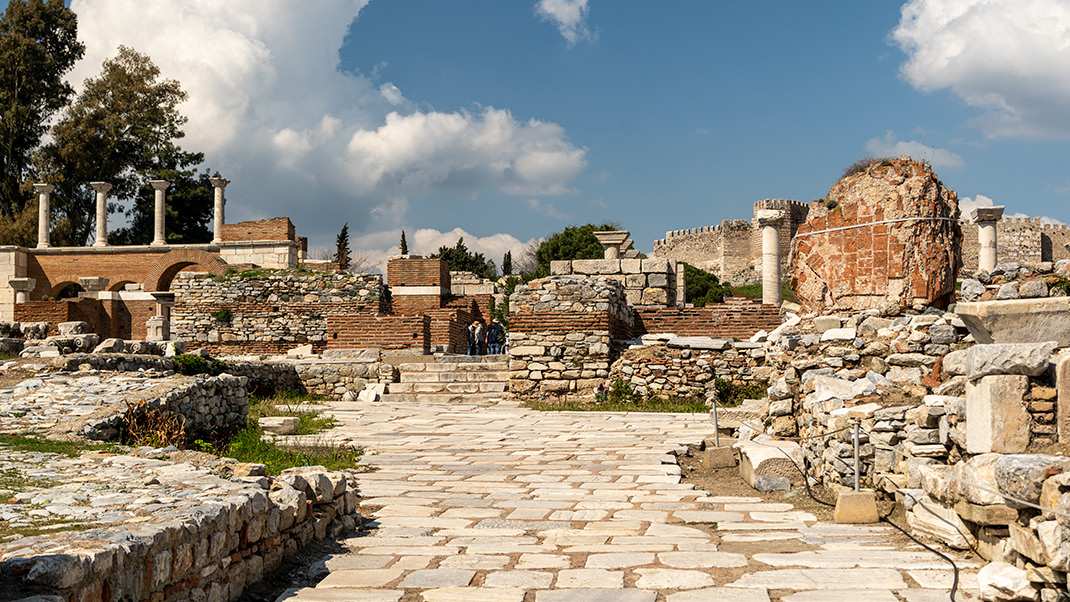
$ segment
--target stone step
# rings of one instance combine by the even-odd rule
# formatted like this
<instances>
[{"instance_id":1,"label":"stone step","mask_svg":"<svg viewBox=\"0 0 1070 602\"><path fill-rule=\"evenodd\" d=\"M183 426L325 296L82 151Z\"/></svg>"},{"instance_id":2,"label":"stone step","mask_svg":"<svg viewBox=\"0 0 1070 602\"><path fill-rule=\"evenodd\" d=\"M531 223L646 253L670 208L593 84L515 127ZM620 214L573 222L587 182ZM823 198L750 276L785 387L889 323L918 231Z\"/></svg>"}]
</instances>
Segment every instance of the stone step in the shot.
<instances>
[{"instance_id":1,"label":"stone step","mask_svg":"<svg viewBox=\"0 0 1070 602\"><path fill-rule=\"evenodd\" d=\"M502 393L508 390L508 382L477 382L439 383L387 383L387 393L411 394L444 393Z\"/></svg>"},{"instance_id":2,"label":"stone step","mask_svg":"<svg viewBox=\"0 0 1070 602\"><path fill-rule=\"evenodd\" d=\"M428 403L473 403L484 402L503 398L503 393L488 392L467 394L453 393L428 393L424 394L404 393L386 393L381 397L381 401L393 403L417 403L421 404Z\"/></svg>"},{"instance_id":3,"label":"stone step","mask_svg":"<svg viewBox=\"0 0 1070 602\"><path fill-rule=\"evenodd\" d=\"M505 382L509 380L509 371L494 371L492 372L401 372L399 376L399 382L414 383L439 383L462 382Z\"/></svg>"},{"instance_id":4,"label":"stone step","mask_svg":"<svg viewBox=\"0 0 1070 602\"><path fill-rule=\"evenodd\" d=\"M399 372L455 372L505 371L509 369L508 361L489 361L487 362L453 363L439 363L423 362L403 363L398 365Z\"/></svg>"}]
</instances>

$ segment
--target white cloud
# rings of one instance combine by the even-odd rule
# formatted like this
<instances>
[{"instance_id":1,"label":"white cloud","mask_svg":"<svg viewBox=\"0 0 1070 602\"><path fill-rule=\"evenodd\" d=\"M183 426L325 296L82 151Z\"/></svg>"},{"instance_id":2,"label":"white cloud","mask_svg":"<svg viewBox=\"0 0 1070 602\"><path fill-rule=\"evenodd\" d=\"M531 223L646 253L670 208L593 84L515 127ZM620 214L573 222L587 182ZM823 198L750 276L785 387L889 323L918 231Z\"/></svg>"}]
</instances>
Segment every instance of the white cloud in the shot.
<instances>
[{"instance_id":1,"label":"white cloud","mask_svg":"<svg viewBox=\"0 0 1070 602\"><path fill-rule=\"evenodd\" d=\"M483 237L476 236L459 227L446 232L428 228L406 231L407 248L411 254L427 256L436 252L441 246L453 247L462 236L467 248L474 253L483 253L486 258L494 261L500 270L502 259L506 251L511 251L515 262L532 241L524 242L509 234L499 233ZM382 273L386 272L386 263L389 257L400 253L400 228L369 233L353 238L351 246L355 255L366 257L366 263Z\"/></svg>"},{"instance_id":2,"label":"white cloud","mask_svg":"<svg viewBox=\"0 0 1070 602\"><path fill-rule=\"evenodd\" d=\"M588 28L586 21L589 10L588 5L588 0L539 0L534 8L537 15L544 20L550 21L555 25L570 47L583 40L591 40L595 38Z\"/></svg>"},{"instance_id":3,"label":"white cloud","mask_svg":"<svg viewBox=\"0 0 1070 602\"><path fill-rule=\"evenodd\" d=\"M532 209L551 218L564 221L572 217L559 212L553 204L543 203L537 198L531 198L527 200L527 205Z\"/></svg>"},{"instance_id":4,"label":"white cloud","mask_svg":"<svg viewBox=\"0 0 1070 602\"><path fill-rule=\"evenodd\" d=\"M866 144L866 150L875 156L884 157L897 157L905 155L909 156L916 160L922 160L927 161L935 167L961 167L965 165L962 157L948 150L932 147L916 141L899 141L893 132L889 131L883 137L879 137L868 140Z\"/></svg>"},{"instance_id":5,"label":"white cloud","mask_svg":"<svg viewBox=\"0 0 1070 602\"><path fill-rule=\"evenodd\" d=\"M963 197L959 199L960 219L970 220L972 211L977 208L992 207L996 205L995 201L991 198L984 195L979 194L974 197ZM1047 216L1043 216L1039 218L1040 223L1060 225L1064 223L1059 220ZM1003 217L1017 219L1031 217L1021 212L1008 213L1005 211Z\"/></svg>"},{"instance_id":6,"label":"white cloud","mask_svg":"<svg viewBox=\"0 0 1070 602\"><path fill-rule=\"evenodd\" d=\"M1060 0L911 0L903 6L901 19L891 37L908 57L900 72L911 85L923 91L949 89L971 106L985 111L977 122L988 137L1009 136L1036 138L1070 138L1070 114L1065 110L1070 98L1070 29L1070 3Z\"/></svg>"},{"instance_id":7,"label":"white cloud","mask_svg":"<svg viewBox=\"0 0 1070 602\"><path fill-rule=\"evenodd\" d=\"M305 4L281 0L153 0L73 0L71 5L79 19L79 36L86 44L86 55L69 78L76 84L99 73L101 64L123 43L149 55L167 78L179 80L190 97L179 109L189 117L183 148L206 152L205 165L230 178L228 215L233 221L291 214L301 233L324 239L347 218L354 232L382 230L404 222L407 207L422 195L444 192L469 198L494 192L517 196L571 194L570 182L586 165L586 149L574 145L560 126L535 119L517 119L506 109L487 107L476 112L435 110L407 98L394 83L378 81L382 64L369 76L340 72L338 51L349 29L369 0L320 0L312 11Z\"/></svg>"}]
</instances>

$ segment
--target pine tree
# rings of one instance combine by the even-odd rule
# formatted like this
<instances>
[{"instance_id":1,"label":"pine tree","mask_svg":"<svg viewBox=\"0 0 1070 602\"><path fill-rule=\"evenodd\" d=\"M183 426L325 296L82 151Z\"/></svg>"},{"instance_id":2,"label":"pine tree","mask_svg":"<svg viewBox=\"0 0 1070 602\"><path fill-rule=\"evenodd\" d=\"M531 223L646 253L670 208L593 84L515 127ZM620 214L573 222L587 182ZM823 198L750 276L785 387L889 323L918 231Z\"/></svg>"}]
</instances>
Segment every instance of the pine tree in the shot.
<instances>
[{"instance_id":1,"label":"pine tree","mask_svg":"<svg viewBox=\"0 0 1070 602\"><path fill-rule=\"evenodd\" d=\"M348 270L350 266L350 254L348 226L348 222L346 222L338 235L336 241L336 251L334 261L337 262L339 270Z\"/></svg>"},{"instance_id":2,"label":"pine tree","mask_svg":"<svg viewBox=\"0 0 1070 602\"><path fill-rule=\"evenodd\" d=\"M401 231L400 248L400 255L408 255L408 250L405 232L404 230Z\"/></svg>"},{"instance_id":3,"label":"pine tree","mask_svg":"<svg viewBox=\"0 0 1070 602\"><path fill-rule=\"evenodd\" d=\"M502 266L502 271L503 275L508 275L512 274L512 260L511 251L506 251L503 257Z\"/></svg>"}]
</instances>

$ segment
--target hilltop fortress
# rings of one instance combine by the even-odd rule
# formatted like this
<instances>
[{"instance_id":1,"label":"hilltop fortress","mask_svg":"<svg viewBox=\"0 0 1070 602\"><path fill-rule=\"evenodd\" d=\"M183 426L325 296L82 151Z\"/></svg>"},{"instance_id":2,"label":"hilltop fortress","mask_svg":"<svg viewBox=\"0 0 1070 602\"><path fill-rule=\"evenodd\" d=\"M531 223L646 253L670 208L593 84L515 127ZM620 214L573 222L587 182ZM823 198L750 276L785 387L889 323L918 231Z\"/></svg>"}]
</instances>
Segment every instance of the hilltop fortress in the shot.
<instances>
[{"instance_id":1,"label":"hilltop fortress","mask_svg":"<svg viewBox=\"0 0 1070 602\"><path fill-rule=\"evenodd\" d=\"M781 274L786 274L791 243L801 225L807 220L809 204L793 200L779 199L765 199L753 203L752 219L725 219L718 225L666 232L665 238L654 241L652 256L684 262L713 273L721 280L733 284L752 284L761 280L761 233L757 218L759 211L770 209L784 211L786 218L778 224L780 247ZM1070 226L1040 223L1040 218L1022 218L1004 217L998 224L998 255L1000 263L1011 262L1029 264L1070 258ZM974 273L978 266L978 228L963 227L962 257L964 262L963 273ZM964 215L962 225L974 223Z\"/></svg>"}]
</instances>

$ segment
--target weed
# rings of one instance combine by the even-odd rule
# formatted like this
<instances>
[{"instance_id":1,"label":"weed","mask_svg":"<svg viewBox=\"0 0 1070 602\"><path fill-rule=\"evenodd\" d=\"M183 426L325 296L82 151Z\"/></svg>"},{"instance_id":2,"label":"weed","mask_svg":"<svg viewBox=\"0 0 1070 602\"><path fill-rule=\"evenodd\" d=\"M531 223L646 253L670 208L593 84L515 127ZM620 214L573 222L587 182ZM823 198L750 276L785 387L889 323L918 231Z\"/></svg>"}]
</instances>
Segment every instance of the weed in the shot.
<instances>
[{"instance_id":1,"label":"weed","mask_svg":"<svg viewBox=\"0 0 1070 602\"><path fill-rule=\"evenodd\" d=\"M262 397L255 395L250 395L249 402L249 422L256 422L260 417L271 416L293 416L298 417L300 421L295 434L300 435L308 435L318 433L338 425L338 421L333 417L324 415L318 411L302 407L321 400L320 396L302 394L297 391L283 391L267 397Z\"/></svg>"},{"instance_id":2,"label":"weed","mask_svg":"<svg viewBox=\"0 0 1070 602\"><path fill-rule=\"evenodd\" d=\"M723 407L732 407L740 405L744 400L765 398L768 382L764 380L740 383L727 380L717 377L714 381L718 404Z\"/></svg>"},{"instance_id":3,"label":"weed","mask_svg":"<svg viewBox=\"0 0 1070 602\"><path fill-rule=\"evenodd\" d=\"M69 457L75 457L84 451L101 451L120 454L128 451L121 446L113 443L101 444L92 444L64 441L56 441L18 435L0 435L0 447L18 451L59 454Z\"/></svg>"},{"instance_id":4,"label":"weed","mask_svg":"<svg viewBox=\"0 0 1070 602\"><path fill-rule=\"evenodd\" d=\"M129 445L159 447L173 446L185 447L189 438L185 426L185 417L180 414L168 412L160 408L148 408L146 403L144 401L134 404L129 403L123 419L124 424L120 437L123 442Z\"/></svg>"},{"instance_id":5,"label":"weed","mask_svg":"<svg viewBox=\"0 0 1070 602\"><path fill-rule=\"evenodd\" d=\"M223 449L212 449L219 455L234 458L241 462L259 463L266 464L268 474L275 475L286 469L297 466L321 465L330 470L341 470L353 468L365 451L359 447L322 441L310 443L301 443L283 448L279 447L273 440L264 438L264 434L255 423L250 423L246 428L238 432Z\"/></svg>"},{"instance_id":6,"label":"weed","mask_svg":"<svg viewBox=\"0 0 1070 602\"><path fill-rule=\"evenodd\" d=\"M207 374L214 376L221 374L226 370L227 366L224 361L209 357L205 357L195 354L180 354L172 358L175 371L184 375L190 375Z\"/></svg>"},{"instance_id":7,"label":"weed","mask_svg":"<svg viewBox=\"0 0 1070 602\"><path fill-rule=\"evenodd\" d=\"M233 320L233 315L231 311L226 308L222 308L212 314L213 319L221 323L229 323Z\"/></svg>"}]
</instances>

